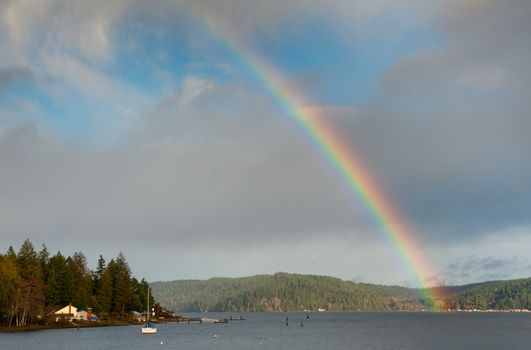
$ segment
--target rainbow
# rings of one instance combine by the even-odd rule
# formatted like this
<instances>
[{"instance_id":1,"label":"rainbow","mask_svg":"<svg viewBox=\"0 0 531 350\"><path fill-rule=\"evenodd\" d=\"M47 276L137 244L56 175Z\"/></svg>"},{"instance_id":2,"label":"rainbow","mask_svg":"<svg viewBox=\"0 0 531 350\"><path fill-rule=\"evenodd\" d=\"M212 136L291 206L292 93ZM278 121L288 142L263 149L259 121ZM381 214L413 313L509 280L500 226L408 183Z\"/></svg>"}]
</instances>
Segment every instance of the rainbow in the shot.
<instances>
[{"instance_id":1,"label":"rainbow","mask_svg":"<svg viewBox=\"0 0 531 350\"><path fill-rule=\"evenodd\" d=\"M390 200L383 195L378 186L363 166L357 156L342 140L339 136L326 122L322 109L306 107L311 105L303 95L292 86L286 83L282 76L264 59L239 45L235 40L231 40L229 35L220 36L221 30L213 26L207 20L209 31L239 62L267 91L305 134L315 147L333 166L356 199L365 207L371 218L385 236L399 256L406 269L414 275L422 297L430 307L432 311L438 311L437 300L442 298L438 291L443 289L430 288L427 281L434 271L423 254L423 249L419 247L407 225L393 206Z\"/></svg>"}]
</instances>

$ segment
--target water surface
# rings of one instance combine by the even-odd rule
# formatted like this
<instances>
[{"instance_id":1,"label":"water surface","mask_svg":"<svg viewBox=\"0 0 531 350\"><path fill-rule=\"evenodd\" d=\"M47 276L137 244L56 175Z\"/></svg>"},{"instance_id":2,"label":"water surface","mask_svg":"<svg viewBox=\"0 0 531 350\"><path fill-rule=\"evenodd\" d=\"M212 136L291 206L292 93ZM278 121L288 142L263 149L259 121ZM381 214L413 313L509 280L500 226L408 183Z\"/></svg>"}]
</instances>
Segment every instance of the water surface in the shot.
<instances>
[{"instance_id":1,"label":"water surface","mask_svg":"<svg viewBox=\"0 0 531 350\"><path fill-rule=\"evenodd\" d=\"M236 350L241 349L402 349L465 349L470 350L531 349L531 314L519 313L310 313L310 319L306 320L306 313L244 313L245 321L236 321L226 324L159 324L157 335L140 335L140 326L70 329L63 329L0 334L0 349L38 349L42 350L79 349L185 349L189 350L200 349ZM203 317L229 318L229 314L204 314ZM240 313L234 313L232 318L239 318ZM286 316L290 323L286 327Z\"/></svg>"}]
</instances>

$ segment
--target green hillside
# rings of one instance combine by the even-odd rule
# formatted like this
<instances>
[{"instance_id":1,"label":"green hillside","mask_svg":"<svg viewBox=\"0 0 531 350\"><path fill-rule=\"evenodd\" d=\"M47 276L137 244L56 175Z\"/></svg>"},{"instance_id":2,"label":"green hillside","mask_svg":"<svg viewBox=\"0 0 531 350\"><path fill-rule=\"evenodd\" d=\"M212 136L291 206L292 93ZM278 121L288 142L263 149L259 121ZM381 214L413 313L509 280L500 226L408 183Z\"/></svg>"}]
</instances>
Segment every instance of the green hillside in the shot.
<instances>
[{"instance_id":1,"label":"green hillside","mask_svg":"<svg viewBox=\"0 0 531 350\"><path fill-rule=\"evenodd\" d=\"M331 277L323 276L277 273L273 275L263 275L239 278L215 278L207 280L184 280L168 282L156 282L151 284L155 298L164 306L172 310L184 312L217 311L278 311L313 310L324 309L332 311L345 311L358 310L363 311L376 310L380 311L389 310L418 310L426 308L416 290L399 287L383 286L350 282Z\"/></svg>"},{"instance_id":2,"label":"green hillside","mask_svg":"<svg viewBox=\"0 0 531 350\"><path fill-rule=\"evenodd\" d=\"M531 309L531 278L502 281L495 281L480 283L472 285L462 286L463 290L458 293L454 293L448 296L448 304L455 309L477 309L481 310L492 309L498 310L521 309Z\"/></svg>"},{"instance_id":3,"label":"green hillside","mask_svg":"<svg viewBox=\"0 0 531 350\"><path fill-rule=\"evenodd\" d=\"M239 278L215 278L207 280L183 280L167 282L156 282L151 284L154 295L161 304L171 310L182 312L225 311L232 312L255 311L292 311L325 309L329 311L388 311L429 309L428 303L421 297L418 289L349 282L334 277L281 273ZM444 295L444 298L436 301L441 309L460 309L477 310L495 309L499 310L518 309L531 309L531 278L514 280L487 282L439 288L437 295Z\"/></svg>"}]
</instances>

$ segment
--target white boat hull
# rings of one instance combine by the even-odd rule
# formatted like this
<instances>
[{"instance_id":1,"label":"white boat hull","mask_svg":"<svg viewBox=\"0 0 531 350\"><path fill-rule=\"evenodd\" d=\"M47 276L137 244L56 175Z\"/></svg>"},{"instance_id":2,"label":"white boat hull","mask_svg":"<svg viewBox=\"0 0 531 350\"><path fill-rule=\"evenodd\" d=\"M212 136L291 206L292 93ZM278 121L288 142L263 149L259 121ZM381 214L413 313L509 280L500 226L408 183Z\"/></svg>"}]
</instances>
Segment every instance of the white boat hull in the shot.
<instances>
[{"instance_id":1,"label":"white boat hull","mask_svg":"<svg viewBox=\"0 0 531 350\"><path fill-rule=\"evenodd\" d=\"M144 334L156 334L157 332L157 328L153 327L142 327L141 331L143 335Z\"/></svg>"}]
</instances>

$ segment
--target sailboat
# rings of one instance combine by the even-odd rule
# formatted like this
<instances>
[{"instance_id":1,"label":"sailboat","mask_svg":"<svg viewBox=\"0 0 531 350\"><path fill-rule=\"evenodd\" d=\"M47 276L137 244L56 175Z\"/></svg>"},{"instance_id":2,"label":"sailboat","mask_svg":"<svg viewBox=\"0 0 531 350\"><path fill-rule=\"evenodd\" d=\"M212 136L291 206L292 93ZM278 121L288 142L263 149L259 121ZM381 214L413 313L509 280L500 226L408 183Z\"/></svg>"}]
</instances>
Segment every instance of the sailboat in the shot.
<instances>
[{"instance_id":1,"label":"sailboat","mask_svg":"<svg viewBox=\"0 0 531 350\"><path fill-rule=\"evenodd\" d=\"M146 319L146 323L141 329L141 333L144 334L153 334L157 333L157 329L154 324L150 323L149 320L150 315L151 311L149 299L149 295L150 289L148 286L147 297L147 308Z\"/></svg>"}]
</instances>

